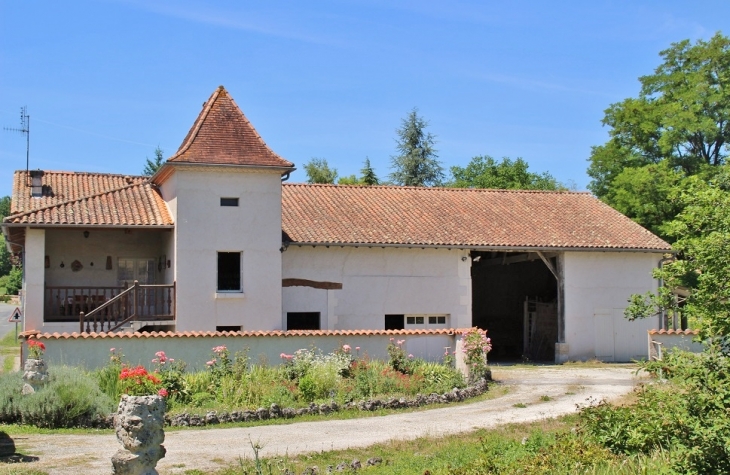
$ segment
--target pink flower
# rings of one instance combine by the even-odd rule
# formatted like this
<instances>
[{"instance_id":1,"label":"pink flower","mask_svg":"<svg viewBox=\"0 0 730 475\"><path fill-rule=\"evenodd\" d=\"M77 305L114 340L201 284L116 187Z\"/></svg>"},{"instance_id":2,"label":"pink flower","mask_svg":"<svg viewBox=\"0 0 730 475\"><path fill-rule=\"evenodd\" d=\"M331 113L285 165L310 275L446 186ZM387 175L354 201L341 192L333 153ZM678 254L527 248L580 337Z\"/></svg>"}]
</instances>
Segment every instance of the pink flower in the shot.
<instances>
[{"instance_id":1,"label":"pink flower","mask_svg":"<svg viewBox=\"0 0 730 475\"><path fill-rule=\"evenodd\" d=\"M280 358L285 359L287 359L285 358L289 355L286 355L286 354L282 352L280 355Z\"/></svg>"},{"instance_id":2,"label":"pink flower","mask_svg":"<svg viewBox=\"0 0 730 475\"><path fill-rule=\"evenodd\" d=\"M212 350L213 352L218 354L223 352L227 350L226 346L221 345L221 346L214 347Z\"/></svg>"},{"instance_id":3,"label":"pink flower","mask_svg":"<svg viewBox=\"0 0 730 475\"><path fill-rule=\"evenodd\" d=\"M345 345L342 346L342 350L346 353L350 352L351 348L350 345L345 344Z\"/></svg>"},{"instance_id":4,"label":"pink flower","mask_svg":"<svg viewBox=\"0 0 730 475\"><path fill-rule=\"evenodd\" d=\"M110 352L114 352L115 350L115 348L111 348L110 351Z\"/></svg>"},{"instance_id":5,"label":"pink flower","mask_svg":"<svg viewBox=\"0 0 730 475\"><path fill-rule=\"evenodd\" d=\"M409 354L408 357L408 358L412 358L410 359L414 358L414 355L413 354Z\"/></svg>"},{"instance_id":6,"label":"pink flower","mask_svg":"<svg viewBox=\"0 0 730 475\"><path fill-rule=\"evenodd\" d=\"M215 359L214 359L212 360L211 360L205 363L207 364L205 365L212 366L215 364Z\"/></svg>"},{"instance_id":7,"label":"pink flower","mask_svg":"<svg viewBox=\"0 0 730 475\"><path fill-rule=\"evenodd\" d=\"M173 362L176 361L172 358L169 358L168 360L169 362Z\"/></svg>"},{"instance_id":8,"label":"pink flower","mask_svg":"<svg viewBox=\"0 0 730 475\"><path fill-rule=\"evenodd\" d=\"M151 362L153 363L157 363L159 362L158 359L152 359Z\"/></svg>"},{"instance_id":9,"label":"pink flower","mask_svg":"<svg viewBox=\"0 0 730 475\"><path fill-rule=\"evenodd\" d=\"M397 342L397 346L398 344L399 346L403 344L406 341L404 340L398 340Z\"/></svg>"},{"instance_id":10,"label":"pink flower","mask_svg":"<svg viewBox=\"0 0 730 475\"><path fill-rule=\"evenodd\" d=\"M355 350L359 352L360 351L360 347L358 346L354 348L357 349Z\"/></svg>"},{"instance_id":11,"label":"pink flower","mask_svg":"<svg viewBox=\"0 0 730 475\"><path fill-rule=\"evenodd\" d=\"M391 336L390 341L393 342L394 340L393 336L392 338Z\"/></svg>"},{"instance_id":12,"label":"pink flower","mask_svg":"<svg viewBox=\"0 0 730 475\"><path fill-rule=\"evenodd\" d=\"M158 395L164 398L168 396L168 392L165 388L161 388L158 392Z\"/></svg>"}]
</instances>

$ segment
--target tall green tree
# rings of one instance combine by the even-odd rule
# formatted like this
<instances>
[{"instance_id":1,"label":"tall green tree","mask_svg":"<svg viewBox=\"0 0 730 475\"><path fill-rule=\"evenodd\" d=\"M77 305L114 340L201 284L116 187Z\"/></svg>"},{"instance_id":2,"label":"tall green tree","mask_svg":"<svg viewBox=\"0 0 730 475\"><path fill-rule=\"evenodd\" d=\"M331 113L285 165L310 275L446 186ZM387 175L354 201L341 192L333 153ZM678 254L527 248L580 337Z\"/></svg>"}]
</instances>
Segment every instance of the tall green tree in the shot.
<instances>
[{"instance_id":1,"label":"tall green tree","mask_svg":"<svg viewBox=\"0 0 730 475\"><path fill-rule=\"evenodd\" d=\"M656 294L633 295L625 314L630 319L654 316L662 309L670 313L678 308L678 301L671 290L681 287L689 289L689 297L681 310L686 317L697 322L704 337L720 335L730 336L730 231L730 169L725 165L709 180L697 175L687 178L684 189L675 189L676 198L682 208L677 217L666 225L667 233L676 240L673 245L677 258L665 264L654 272L654 277L666 283Z\"/></svg>"},{"instance_id":2,"label":"tall green tree","mask_svg":"<svg viewBox=\"0 0 730 475\"><path fill-rule=\"evenodd\" d=\"M528 171L529 165L521 157L514 160L504 157L500 163L489 156L477 156L472 158L467 167L451 166L452 181L447 184L451 187L462 188L522 189L533 190L558 190L567 188L547 172L539 174Z\"/></svg>"},{"instance_id":3,"label":"tall green tree","mask_svg":"<svg viewBox=\"0 0 730 475\"><path fill-rule=\"evenodd\" d=\"M12 268L11 255L6 246L4 236L0 231L0 276L4 276L9 274ZM0 222L2 222L6 216L10 216L11 196L6 196L1 198L0 199Z\"/></svg>"},{"instance_id":4,"label":"tall green tree","mask_svg":"<svg viewBox=\"0 0 730 475\"><path fill-rule=\"evenodd\" d=\"M153 161L146 157L146 163L145 167L143 171L143 175L147 176L151 176L155 174L164 163L163 151L158 145L154 152L155 157L154 157Z\"/></svg>"},{"instance_id":5,"label":"tall green tree","mask_svg":"<svg viewBox=\"0 0 730 475\"><path fill-rule=\"evenodd\" d=\"M338 174L336 168L330 168L325 158L312 158L304 165L304 169L307 176L307 182L311 184L333 184L337 178Z\"/></svg>"},{"instance_id":6,"label":"tall green tree","mask_svg":"<svg viewBox=\"0 0 730 475\"><path fill-rule=\"evenodd\" d=\"M717 32L709 41L698 40L694 45L688 40L672 44L668 49L660 52L663 61L653 74L640 77L641 89L638 98L629 98L606 109L603 123L608 126L610 139L606 144L592 148L588 173L592 180L588 188L600 198L651 230L665 237L669 236L663 226L676 216L678 209L675 205L661 206L657 204L671 199L672 186L685 177L699 174L710 178L727 159L727 144L730 137L730 39ZM640 182L650 187L645 195L633 200L627 197L645 189L637 186ZM646 202L652 210L646 213Z\"/></svg>"},{"instance_id":7,"label":"tall green tree","mask_svg":"<svg viewBox=\"0 0 730 475\"><path fill-rule=\"evenodd\" d=\"M402 122L401 127L397 129L396 147L399 154L391 157L391 167L392 171L389 177L392 182L398 185L413 186L437 186L441 184L444 177L443 169L438 159L437 152L434 148L435 142L435 136L425 131L429 123L422 118L418 116L418 111L415 107Z\"/></svg>"},{"instance_id":8,"label":"tall green tree","mask_svg":"<svg viewBox=\"0 0 730 475\"><path fill-rule=\"evenodd\" d=\"M0 222L3 222L2 221L5 217L10 215L11 201L11 197L9 196L5 196L1 198L0 199Z\"/></svg>"},{"instance_id":9,"label":"tall green tree","mask_svg":"<svg viewBox=\"0 0 730 475\"><path fill-rule=\"evenodd\" d=\"M360 172L362 176L360 180L365 185L378 185L380 182L376 175L374 170L371 165L370 161L368 157L366 157L363 167Z\"/></svg>"}]
</instances>

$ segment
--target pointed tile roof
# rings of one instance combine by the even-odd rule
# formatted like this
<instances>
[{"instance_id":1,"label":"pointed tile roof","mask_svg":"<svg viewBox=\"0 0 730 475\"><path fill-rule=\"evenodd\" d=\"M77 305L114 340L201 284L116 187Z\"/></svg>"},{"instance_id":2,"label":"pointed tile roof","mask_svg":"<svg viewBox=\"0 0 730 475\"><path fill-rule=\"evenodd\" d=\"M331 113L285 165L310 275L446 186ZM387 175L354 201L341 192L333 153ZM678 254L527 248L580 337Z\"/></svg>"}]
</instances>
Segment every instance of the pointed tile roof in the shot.
<instances>
[{"instance_id":1,"label":"pointed tile roof","mask_svg":"<svg viewBox=\"0 0 730 475\"><path fill-rule=\"evenodd\" d=\"M176 153L168 159L168 163L189 163L251 166L262 167L292 168L293 164L273 152L266 144L223 86L219 86L204 105L201 112Z\"/></svg>"}]
</instances>

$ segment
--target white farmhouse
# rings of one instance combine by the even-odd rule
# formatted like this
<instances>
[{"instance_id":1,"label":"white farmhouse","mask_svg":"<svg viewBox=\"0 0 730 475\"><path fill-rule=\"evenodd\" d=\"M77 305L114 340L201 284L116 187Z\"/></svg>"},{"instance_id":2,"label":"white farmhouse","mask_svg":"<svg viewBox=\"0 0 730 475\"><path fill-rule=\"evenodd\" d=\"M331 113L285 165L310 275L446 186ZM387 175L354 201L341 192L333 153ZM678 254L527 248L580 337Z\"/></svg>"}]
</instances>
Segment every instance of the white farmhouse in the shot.
<instances>
[{"instance_id":1,"label":"white farmhouse","mask_svg":"<svg viewBox=\"0 0 730 475\"><path fill-rule=\"evenodd\" d=\"M178 150L153 177L58 171L15 172L11 214L2 225L8 247L24 257L23 310L25 335L80 339L119 332L137 335L239 335L281 336L332 333L366 335L387 332L444 334L475 325L488 330L494 345L491 359L528 357L535 360L599 359L623 361L646 356L646 331L658 325L655 321L629 322L622 317L630 294L657 289L651 273L671 246L587 193L366 186L285 184L295 165L272 152L222 86L213 93Z\"/></svg>"}]
</instances>

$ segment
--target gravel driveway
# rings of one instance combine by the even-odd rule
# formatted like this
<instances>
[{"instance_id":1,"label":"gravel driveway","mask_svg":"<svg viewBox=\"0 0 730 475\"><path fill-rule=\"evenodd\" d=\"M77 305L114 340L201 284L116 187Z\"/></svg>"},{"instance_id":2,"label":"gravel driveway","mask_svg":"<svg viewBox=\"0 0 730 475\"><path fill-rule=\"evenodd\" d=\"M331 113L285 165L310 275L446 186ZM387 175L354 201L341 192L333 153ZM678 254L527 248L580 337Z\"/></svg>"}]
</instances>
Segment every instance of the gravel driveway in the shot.
<instances>
[{"instance_id":1,"label":"gravel driveway","mask_svg":"<svg viewBox=\"0 0 730 475\"><path fill-rule=\"evenodd\" d=\"M493 367L494 378L509 387L507 394L491 400L455 406L441 406L435 409L358 419L305 422L274 426L177 431L166 433L167 456L158 463L159 474L179 474L190 469L213 470L237 460L239 456L252 457L249 439L264 445L260 455L294 454L368 446L394 439L410 439L422 436L438 436L511 423L528 422L575 412L577 405L585 404L588 399L614 399L628 393L639 380L631 366L580 367L576 366L543 366L539 367ZM41 460L25 465L48 471L52 474L111 473L110 458L120 447L114 435L31 435L14 438L19 451L26 455L37 456ZM550 400L543 401L541 396L549 396ZM521 403L528 407L514 407Z\"/></svg>"}]
</instances>

